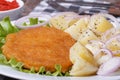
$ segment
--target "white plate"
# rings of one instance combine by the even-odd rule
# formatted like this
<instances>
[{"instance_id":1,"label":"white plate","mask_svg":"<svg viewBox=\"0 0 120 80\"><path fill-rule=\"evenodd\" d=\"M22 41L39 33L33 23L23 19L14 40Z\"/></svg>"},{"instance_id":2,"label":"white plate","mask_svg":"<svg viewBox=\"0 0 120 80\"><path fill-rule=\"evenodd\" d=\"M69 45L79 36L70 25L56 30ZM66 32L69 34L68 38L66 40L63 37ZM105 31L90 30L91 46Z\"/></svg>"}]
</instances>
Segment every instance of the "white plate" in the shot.
<instances>
[{"instance_id":1,"label":"white plate","mask_svg":"<svg viewBox=\"0 0 120 80\"><path fill-rule=\"evenodd\" d=\"M48 76L36 74L27 73L21 72L16 70L11 67L3 65L0 65L0 74L8 76L13 78L25 80L113 80L120 79L120 76L95 76L83 77L62 77ZM119 74L120 75L120 71Z\"/></svg>"},{"instance_id":2,"label":"white plate","mask_svg":"<svg viewBox=\"0 0 120 80\"><path fill-rule=\"evenodd\" d=\"M36 74L26 73L18 71L11 67L10 66L0 65L0 74L3 75L14 78L18 79L27 80L116 80L120 79L120 71L117 72L113 74L110 75L112 76L94 76L80 77L62 77L48 76ZM14 24L14 21L11 22Z\"/></svg>"}]
</instances>

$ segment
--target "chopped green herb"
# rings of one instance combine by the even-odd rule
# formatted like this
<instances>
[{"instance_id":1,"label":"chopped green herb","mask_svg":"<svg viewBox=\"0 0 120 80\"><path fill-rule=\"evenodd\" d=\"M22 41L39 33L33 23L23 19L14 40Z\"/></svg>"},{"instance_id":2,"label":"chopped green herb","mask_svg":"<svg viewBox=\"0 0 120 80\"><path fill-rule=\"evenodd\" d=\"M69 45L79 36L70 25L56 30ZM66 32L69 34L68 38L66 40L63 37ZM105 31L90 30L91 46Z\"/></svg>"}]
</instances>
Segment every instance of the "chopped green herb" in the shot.
<instances>
[{"instance_id":1,"label":"chopped green herb","mask_svg":"<svg viewBox=\"0 0 120 80\"><path fill-rule=\"evenodd\" d=\"M24 21L23 26L27 26L27 23L25 22Z\"/></svg>"},{"instance_id":2,"label":"chopped green herb","mask_svg":"<svg viewBox=\"0 0 120 80\"><path fill-rule=\"evenodd\" d=\"M30 24L31 25L39 24L38 23L38 18L29 18Z\"/></svg>"},{"instance_id":3,"label":"chopped green herb","mask_svg":"<svg viewBox=\"0 0 120 80\"><path fill-rule=\"evenodd\" d=\"M45 25L48 27L50 27L50 24Z\"/></svg>"},{"instance_id":4,"label":"chopped green herb","mask_svg":"<svg viewBox=\"0 0 120 80\"><path fill-rule=\"evenodd\" d=\"M46 22L43 20L38 21L41 23Z\"/></svg>"},{"instance_id":5,"label":"chopped green herb","mask_svg":"<svg viewBox=\"0 0 120 80\"><path fill-rule=\"evenodd\" d=\"M29 22L27 23L28 22L23 22L23 24L21 25L25 26L29 26L34 25L45 22L44 20L40 20L37 18L29 18Z\"/></svg>"}]
</instances>

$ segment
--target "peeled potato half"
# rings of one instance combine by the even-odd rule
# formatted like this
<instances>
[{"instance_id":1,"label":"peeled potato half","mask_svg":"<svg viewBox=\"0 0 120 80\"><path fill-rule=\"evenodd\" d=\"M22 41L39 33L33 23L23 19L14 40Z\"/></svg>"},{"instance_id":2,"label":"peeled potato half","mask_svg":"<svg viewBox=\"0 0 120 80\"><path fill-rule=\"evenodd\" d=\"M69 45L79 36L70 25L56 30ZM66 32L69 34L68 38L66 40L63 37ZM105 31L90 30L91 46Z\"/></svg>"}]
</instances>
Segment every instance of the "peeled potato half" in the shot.
<instances>
[{"instance_id":1,"label":"peeled potato half","mask_svg":"<svg viewBox=\"0 0 120 80\"><path fill-rule=\"evenodd\" d=\"M71 47L70 52L70 59L73 64L72 68L70 72L70 75L75 76L84 76L94 74L97 70L98 68L96 63L91 53L83 46L78 42L77 42Z\"/></svg>"}]
</instances>

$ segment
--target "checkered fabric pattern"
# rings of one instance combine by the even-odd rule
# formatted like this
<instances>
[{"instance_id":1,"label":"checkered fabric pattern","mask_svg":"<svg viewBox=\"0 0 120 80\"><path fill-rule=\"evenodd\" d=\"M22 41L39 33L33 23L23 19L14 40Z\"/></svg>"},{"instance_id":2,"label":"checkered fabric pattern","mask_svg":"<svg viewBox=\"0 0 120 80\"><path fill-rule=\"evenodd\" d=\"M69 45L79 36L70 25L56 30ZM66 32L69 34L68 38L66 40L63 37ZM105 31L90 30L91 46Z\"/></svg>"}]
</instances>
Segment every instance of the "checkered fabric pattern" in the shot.
<instances>
[{"instance_id":1,"label":"checkered fabric pattern","mask_svg":"<svg viewBox=\"0 0 120 80\"><path fill-rule=\"evenodd\" d=\"M76 5L69 3L61 3L59 4L69 9L71 9L71 12L73 10L78 12L79 14L80 12L83 8L84 7L84 9L88 9L89 8L89 11L86 10L86 13L92 13L90 14L95 13L103 12L107 13L108 12L104 9L100 10L95 10L95 8L88 6L88 7L82 6ZM58 11L52 7L47 3L47 0L44 0L40 2L39 5L35 7L35 9L29 14L34 14L40 12L38 13L45 12L53 14L53 13L60 12Z\"/></svg>"},{"instance_id":2,"label":"checkered fabric pattern","mask_svg":"<svg viewBox=\"0 0 120 80\"><path fill-rule=\"evenodd\" d=\"M40 2L33 10L30 14L44 13L47 13L53 15L58 12L59 12L59 11L50 6L47 2L47 0L44 0ZM100 13L98 12L105 13L109 13L105 10L107 9L99 9L95 10L97 9L89 6L90 7L86 7L86 6L75 5L68 3L70 4L66 3L61 3L59 4L69 9L71 9L71 11L74 10L78 12L79 14L82 8L83 9L84 6L84 9L86 8L86 9L90 8L89 9L88 11L87 9L85 13L93 14L94 13ZM120 23L120 17L117 18Z\"/></svg>"},{"instance_id":3,"label":"checkered fabric pattern","mask_svg":"<svg viewBox=\"0 0 120 80\"><path fill-rule=\"evenodd\" d=\"M34 14L44 12L52 13L56 12L56 10L50 6L48 5L50 4L46 4L48 3L44 0L45 1L41 1L38 5L39 6L36 6L32 12L29 14Z\"/></svg>"}]
</instances>

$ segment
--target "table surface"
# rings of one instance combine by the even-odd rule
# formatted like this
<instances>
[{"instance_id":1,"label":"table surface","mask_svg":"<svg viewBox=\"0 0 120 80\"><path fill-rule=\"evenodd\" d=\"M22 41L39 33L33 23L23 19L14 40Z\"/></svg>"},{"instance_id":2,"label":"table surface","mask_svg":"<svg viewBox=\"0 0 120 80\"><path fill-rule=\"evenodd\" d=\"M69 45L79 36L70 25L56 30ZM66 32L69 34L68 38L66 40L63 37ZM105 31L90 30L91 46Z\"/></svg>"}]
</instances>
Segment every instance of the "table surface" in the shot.
<instances>
[{"instance_id":1,"label":"table surface","mask_svg":"<svg viewBox=\"0 0 120 80\"><path fill-rule=\"evenodd\" d=\"M25 2L24 11L22 15L23 16L28 15L40 2L41 1L43 0L22 0Z\"/></svg>"},{"instance_id":2,"label":"table surface","mask_svg":"<svg viewBox=\"0 0 120 80\"><path fill-rule=\"evenodd\" d=\"M40 2L40 1L44 1L42 0L22 0L25 2L24 11L22 15L23 16L24 16L30 13ZM116 2L120 1L120 0L100 0L103 1L107 1L112 3L116 3ZM94 1L100 1L98 0L91 0ZM85 0L88 1L92 1L90 0ZM79 0L75 0L73 1L77 1Z\"/></svg>"}]
</instances>

